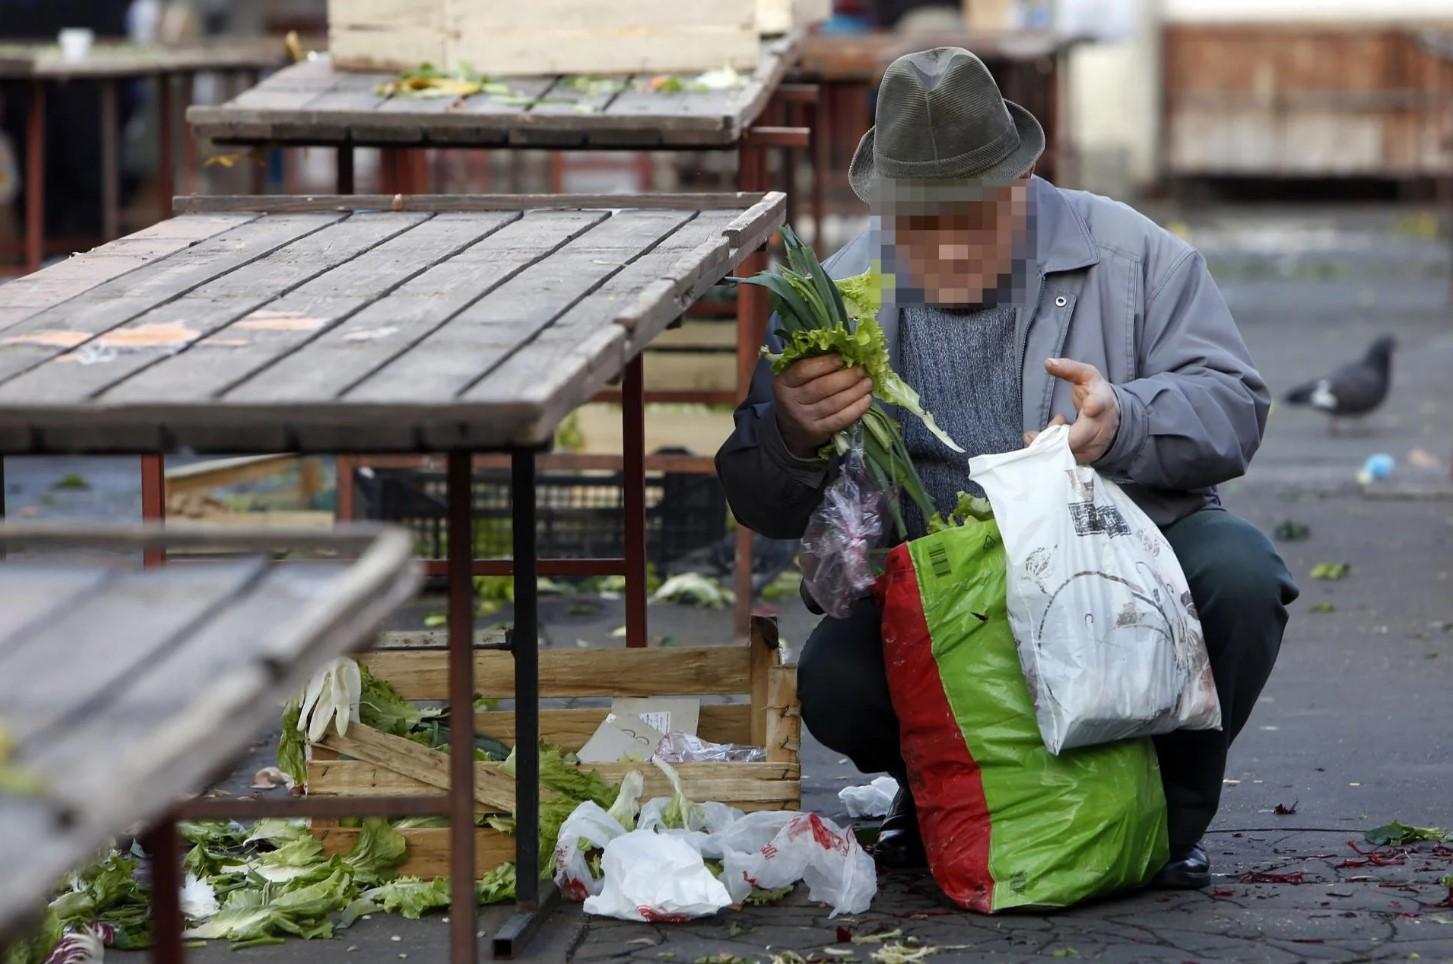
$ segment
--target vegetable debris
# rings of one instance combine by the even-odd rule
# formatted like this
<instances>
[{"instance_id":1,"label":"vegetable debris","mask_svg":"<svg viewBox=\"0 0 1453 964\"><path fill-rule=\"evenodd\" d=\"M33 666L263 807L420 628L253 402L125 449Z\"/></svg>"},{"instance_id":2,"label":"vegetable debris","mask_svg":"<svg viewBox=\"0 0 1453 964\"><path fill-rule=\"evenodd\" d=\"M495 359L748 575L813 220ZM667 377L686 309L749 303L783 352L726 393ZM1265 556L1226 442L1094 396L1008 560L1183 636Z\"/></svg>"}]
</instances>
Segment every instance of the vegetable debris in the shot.
<instances>
[{"instance_id":1,"label":"vegetable debris","mask_svg":"<svg viewBox=\"0 0 1453 964\"><path fill-rule=\"evenodd\" d=\"M764 353L777 373L801 359L834 352L849 366L861 367L873 382L874 403L860 421L865 463L878 486L888 493L902 492L914 501L925 520L937 520L937 514L906 449L899 423L888 414L885 405L893 405L919 418L938 439L955 452L964 452L923 407L920 396L891 368L886 338L877 318L886 279L876 270L835 282L828 277L812 250L784 225L782 232L788 264L739 281L768 289L781 326L777 333L783 339L782 353ZM836 434L827 453L847 454L854 442L850 429ZM896 499L889 499L889 507L900 535L907 538L907 527Z\"/></svg>"},{"instance_id":2,"label":"vegetable debris","mask_svg":"<svg viewBox=\"0 0 1453 964\"><path fill-rule=\"evenodd\" d=\"M508 85L481 75L468 66L463 66L451 71L441 71L432 64L425 62L416 69L401 73L397 79L382 84L375 88L375 94L387 98L413 98L417 99L466 97L482 93L497 96L512 96L513 92Z\"/></svg>"}]
</instances>

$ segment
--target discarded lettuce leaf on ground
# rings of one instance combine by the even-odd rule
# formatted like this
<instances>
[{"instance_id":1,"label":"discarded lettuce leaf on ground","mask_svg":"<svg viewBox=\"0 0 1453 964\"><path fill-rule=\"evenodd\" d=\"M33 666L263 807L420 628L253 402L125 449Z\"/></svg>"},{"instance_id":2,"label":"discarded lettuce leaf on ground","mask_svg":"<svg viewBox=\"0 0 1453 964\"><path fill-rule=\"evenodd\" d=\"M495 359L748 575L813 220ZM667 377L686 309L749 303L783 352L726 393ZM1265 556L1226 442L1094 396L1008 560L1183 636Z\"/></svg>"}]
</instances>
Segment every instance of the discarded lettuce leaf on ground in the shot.
<instances>
[{"instance_id":1,"label":"discarded lettuce leaf on ground","mask_svg":"<svg viewBox=\"0 0 1453 964\"><path fill-rule=\"evenodd\" d=\"M1395 821L1364 832L1364 840L1376 846L1390 846L1403 845L1423 841L1442 842L1450 837L1442 828L1412 826Z\"/></svg>"},{"instance_id":2,"label":"discarded lettuce leaf on ground","mask_svg":"<svg viewBox=\"0 0 1453 964\"><path fill-rule=\"evenodd\" d=\"M1343 562L1321 562L1314 565L1310 574L1312 579L1333 581L1343 579L1350 570L1350 564Z\"/></svg>"},{"instance_id":3,"label":"discarded lettuce leaf on ground","mask_svg":"<svg viewBox=\"0 0 1453 964\"><path fill-rule=\"evenodd\" d=\"M1280 541L1301 541L1307 539L1310 535L1310 528L1306 525L1291 519L1285 519L1276 526L1273 533L1275 538Z\"/></svg>"},{"instance_id":4,"label":"discarded lettuce leaf on ground","mask_svg":"<svg viewBox=\"0 0 1453 964\"><path fill-rule=\"evenodd\" d=\"M717 609L725 608L733 604L735 597L733 592L725 588L713 579L694 572L686 572L669 577L653 594L653 600Z\"/></svg>"}]
</instances>

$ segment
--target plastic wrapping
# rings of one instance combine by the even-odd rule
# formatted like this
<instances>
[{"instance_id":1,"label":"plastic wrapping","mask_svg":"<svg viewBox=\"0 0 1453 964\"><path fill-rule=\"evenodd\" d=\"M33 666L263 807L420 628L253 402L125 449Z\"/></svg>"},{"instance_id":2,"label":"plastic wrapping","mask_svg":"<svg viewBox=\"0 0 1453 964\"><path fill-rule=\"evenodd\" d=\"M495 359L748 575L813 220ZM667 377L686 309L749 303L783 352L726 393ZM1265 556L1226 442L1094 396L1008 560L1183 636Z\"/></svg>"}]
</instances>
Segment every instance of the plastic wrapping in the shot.
<instances>
[{"instance_id":1,"label":"plastic wrapping","mask_svg":"<svg viewBox=\"0 0 1453 964\"><path fill-rule=\"evenodd\" d=\"M684 813L685 827L666 827L664 818L674 799L660 796L645 803L635 830L629 832L592 802L581 803L563 824L554 858L557 881L565 898L584 901L584 911L629 920L670 921L710 915L726 905L743 901L755 887L773 890L801 880L808 884L810 899L830 904L830 916L867 911L876 892L876 871L872 860L849 831L816 814L793 811L763 811L749 814L717 802L689 803ZM581 843L603 848L600 877L594 877ZM721 861L720 880L706 867L705 860Z\"/></svg>"},{"instance_id":2,"label":"plastic wrapping","mask_svg":"<svg viewBox=\"0 0 1453 964\"><path fill-rule=\"evenodd\" d=\"M821 502L810 518L801 541L799 560L805 588L824 613L835 618L844 618L849 614L853 601L869 591L877 576L868 553L878 545L883 533L884 494L873 480L865 463L860 435L854 435L854 441L842 460L838 474L826 488Z\"/></svg>"},{"instance_id":3,"label":"plastic wrapping","mask_svg":"<svg viewBox=\"0 0 1453 964\"><path fill-rule=\"evenodd\" d=\"M1051 754L1042 741L1007 616L1005 550L995 522L973 520L894 548L882 581L884 659L891 699L900 724L900 742L931 871L945 894L961 906L983 912L1032 907L1057 907L1144 884L1168 859L1165 804L1155 750L1148 738Z\"/></svg>"},{"instance_id":4,"label":"plastic wrapping","mask_svg":"<svg viewBox=\"0 0 1453 964\"><path fill-rule=\"evenodd\" d=\"M1009 616L1043 739L1051 752L1185 729L1215 729L1220 727L1219 703L1201 628L1185 576L1171 546L1149 517L1116 485L1087 466L1077 465L1069 446L1068 425L1044 430L1027 449L972 459L971 474L987 493L1003 537L1007 559Z\"/></svg>"},{"instance_id":5,"label":"plastic wrapping","mask_svg":"<svg viewBox=\"0 0 1453 964\"><path fill-rule=\"evenodd\" d=\"M838 792L839 799L844 805L849 816L853 818L871 818L887 816L900 789L898 781L891 776L884 775L876 778L869 784L845 787Z\"/></svg>"},{"instance_id":6,"label":"plastic wrapping","mask_svg":"<svg viewBox=\"0 0 1453 964\"><path fill-rule=\"evenodd\" d=\"M678 731L670 731L660 739L654 753L655 757L671 764L705 762L765 762L766 756L765 748L733 744L722 744L705 741L694 735Z\"/></svg>"}]
</instances>

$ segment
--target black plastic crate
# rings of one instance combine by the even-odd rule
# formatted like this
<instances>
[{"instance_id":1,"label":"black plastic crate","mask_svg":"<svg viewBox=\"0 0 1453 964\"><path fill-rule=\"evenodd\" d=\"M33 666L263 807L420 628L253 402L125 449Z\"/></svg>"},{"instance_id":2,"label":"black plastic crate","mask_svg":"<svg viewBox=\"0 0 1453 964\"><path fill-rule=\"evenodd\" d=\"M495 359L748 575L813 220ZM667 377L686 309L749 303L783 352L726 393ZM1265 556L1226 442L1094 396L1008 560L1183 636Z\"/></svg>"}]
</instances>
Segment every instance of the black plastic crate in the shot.
<instances>
[{"instance_id":1,"label":"black plastic crate","mask_svg":"<svg viewBox=\"0 0 1453 964\"><path fill-rule=\"evenodd\" d=\"M542 472L536 474L537 550L541 558L595 558L623 556L624 489L622 473ZM663 568L685 554L720 543L727 532L727 506L720 483L714 476L682 473L648 473L645 486L647 559ZM446 476L441 470L361 467L354 472L356 503L365 517L407 526L416 533L418 554L431 559L446 556ZM476 472L472 484L475 558L505 558L511 554L510 475L504 470Z\"/></svg>"}]
</instances>

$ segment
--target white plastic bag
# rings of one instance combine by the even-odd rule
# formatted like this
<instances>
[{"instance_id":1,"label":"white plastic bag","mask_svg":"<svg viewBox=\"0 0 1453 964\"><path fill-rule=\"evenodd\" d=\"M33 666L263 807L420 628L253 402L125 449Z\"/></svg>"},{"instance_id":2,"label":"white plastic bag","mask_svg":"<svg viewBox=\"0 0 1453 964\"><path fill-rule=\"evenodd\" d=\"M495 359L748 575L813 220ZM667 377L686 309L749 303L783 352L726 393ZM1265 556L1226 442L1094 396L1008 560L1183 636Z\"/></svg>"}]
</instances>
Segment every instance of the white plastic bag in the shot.
<instances>
[{"instance_id":1,"label":"white plastic bag","mask_svg":"<svg viewBox=\"0 0 1453 964\"><path fill-rule=\"evenodd\" d=\"M722 834L723 878L735 901L744 899L754 886L773 890L803 879L809 886L809 899L831 905L829 917L866 912L876 892L876 870L872 859L859 845L853 833L814 813L767 812L749 814Z\"/></svg>"},{"instance_id":2,"label":"white plastic bag","mask_svg":"<svg viewBox=\"0 0 1453 964\"><path fill-rule=\"evenodd\" d=\"M890 812L894 800L900 789L898 781L893 777L884 775L876 778L869 784L845 787L838 792L839 800L845 805L849 816L853 818L886 816Z\"/></svg>"},{"instance_id":3,"label":"white plastic bag","mask_svg":"<svg viewBox=\"0 0 1453 964\"><path fill-rule=\"evenodd\" d=\"M1078 466L1070 449L1068 425L1046 429L1025 450L971 459L970 475L987 493L1006 547L1008 615L1044 742L1051 752L1183 729L1219 729L1220 711L1201 628L1183 571L1163 534L1120 488L1088 466Z\"/></svg>"},{"instance_id":4,"label":"white plastic bag","mask_svg":"<svg viewBox=\"0 0 1453 964\"><path fill-rule=\"evenodd\" d=\"M733 902L724 885L706 867L700 852L682 837L638 829L616 837L606 845L602 859L603 883L600 892L587 898L583 906L584 912L637 921L679 921L712 914Z\"/></svg>"},{"instance_id":5,"label":"white plastic bag","mask_svg":"<svg viewBox=\"0 0 1453 964\"><path fill-rule=\"evenodd\" d=\"M580 846L583 840L593 849L605 849L611 841L627 832L617 820L593 801L584 801L576 807L561 825L553 858L555 869L554 879L563 896L572 900L580 901L601 892L602 880L593 874L586 853Z\"/></svg>"}]
</instances>

